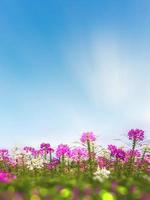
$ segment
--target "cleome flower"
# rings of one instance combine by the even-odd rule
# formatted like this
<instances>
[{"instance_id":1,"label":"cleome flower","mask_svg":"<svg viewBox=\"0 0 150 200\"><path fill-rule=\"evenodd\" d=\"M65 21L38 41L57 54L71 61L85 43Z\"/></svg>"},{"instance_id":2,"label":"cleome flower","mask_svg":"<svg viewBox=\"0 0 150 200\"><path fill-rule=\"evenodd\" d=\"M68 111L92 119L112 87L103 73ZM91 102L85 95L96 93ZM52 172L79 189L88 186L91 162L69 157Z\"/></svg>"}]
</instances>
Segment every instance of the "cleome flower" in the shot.
<instances>
[{"instance_id":1,"label":"cleome flower","mask_svg":"<svg viewBox=\"0 0 150 200\"><path fill-rule=\"evenodd\" d=\"M15 179L16 179L16 175L15 177L13 174L6 172L5 172L1 170L0 171L0 182L6 183L10 183L11 182Z\"/></svg>"},{"instance_id":2,"label":"cleome flower","mask_svg":"<svg viewBox=\"0 0 150 200\"><path fill-rule=\"evenodd\" d=\"M111 171L107 170L104 166L104 168L100 168L98 167L96 172L94 172L93 176L94 174L93 178L94 180L98 180L98 181L102 182L106 179L109 178L110 172Z\"/></svg>"},{"instance_id":3,"label":"cleome flower","mask_svg":"<svg viewBox=\"0 0 150 200\"><path fill-rule=\"evenodd\" d=\"M26 165L29 170L40 169L44 167L44 159L43 161L42 156L41 158L40 156L35 158L29 159L26 163Z\"/></svg>"},{"instance_id":4,"label":"cleome flower","mask_svg":"<svg viewBox=\"0 0 150 200\"><path fill-rule=\"evenodd\" d=\"M69 156L70 154L70 150L69 146L64 144L60 144L60 146L59 144L56 150L56 154L57 158L59 158L63 156Z\"/></svg>"},{"instance_id":5,"label":"cleome flower","mask_svg":"<svg viewBox=\"0 0 150 200\"><path fill-rule=\"evenodd\" d=\"M114 145L110 144L109 146L108 144L108 150L110 151L111 155L111 156L115 156L117 152L117 147Z\"/></svg>"},{"instance_id":6,"label":"cleome flower","mask_svg":"<svg viewBox=\"0 0 150 200\"><path fill-rule=\"evenodd\" d=\"M108 150L110 151L111 155L112 156L113 156L120 159L124 160L126 155L125 151L121 148L118 148L114 145L108 145Z\"/></svg>"},{"instance_id":7,"label":"cleome flower","mask_svg":"<svg viewBox=\"0 0 150 200\"><path fill-rule=\"evenodd\" d=\"M131 129L130 131L129 129L128 136L129 140L142 141L144 140L144 131L139 129Z\"/></svg>"},{"instance_id":8,"label":"cleome flower","mask_svg":"<svg viewBox=\"0 0 150 200\"><path fill-rule=\"evenodd\" d=\"M77 147L73 149L72 150L70 156L72 160L77 161L79 161L81 159L87 159L88 157L88 153L86 149L81 147Z\"/></svg>"},{"instance_id":9,"label":"cleome flower","mask_svg":"<svg viewBox=\"0 0 150 200\"><path fill-rule=\"evenodd\" d=\"M81 137L80 140L82 143L86 143L88 141L94 142L96 139L96 137L93 132L84 132Z\"/></svg>"}]
</instances>

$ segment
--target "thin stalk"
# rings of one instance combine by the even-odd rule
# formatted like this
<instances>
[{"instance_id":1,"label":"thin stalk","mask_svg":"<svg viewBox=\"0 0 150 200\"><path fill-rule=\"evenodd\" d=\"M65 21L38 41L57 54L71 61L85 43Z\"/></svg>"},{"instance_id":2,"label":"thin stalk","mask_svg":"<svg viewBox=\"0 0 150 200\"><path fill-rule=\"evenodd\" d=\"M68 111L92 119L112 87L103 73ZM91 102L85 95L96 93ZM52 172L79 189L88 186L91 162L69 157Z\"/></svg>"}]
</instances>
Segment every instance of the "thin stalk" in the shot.
<instances>
[{"instance_id":1,"label":"thin stalk","mask_svg":"<svg viewBox=\"0 0 150 200\"><path fill-rule=\"evenodd\" d=\"M87 144L88 148L89 159L90 171L90 175L92 178L93 174L92 163L91 150L90 142L91 141L87 140Z\"/></svg>"}]
</instances>

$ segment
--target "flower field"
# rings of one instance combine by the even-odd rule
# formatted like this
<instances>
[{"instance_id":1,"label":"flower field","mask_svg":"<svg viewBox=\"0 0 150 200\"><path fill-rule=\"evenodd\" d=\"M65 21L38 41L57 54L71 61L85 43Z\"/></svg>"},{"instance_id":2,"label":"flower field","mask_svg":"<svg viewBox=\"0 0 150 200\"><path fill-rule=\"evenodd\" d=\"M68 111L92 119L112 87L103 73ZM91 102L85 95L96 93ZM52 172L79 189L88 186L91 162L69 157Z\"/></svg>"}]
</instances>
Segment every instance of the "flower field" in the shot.
<instances>
[{"instance_id":1,"label":"flower field","mask_svg":"<svg viewBox=\"0 0 150 200\"><path fill-rule=\"evenodd\" d=\"M82 134L78 145L72 147L66 144L60 144L55 149L48 143L42 143L38 149L28 146L21 148L16 147L11 150L5 149L0 149L0 200L56 200L66 199L71 200L119 200L150 200L150 146L144 140L144 130L132 129L127 133L128 140L130 145L126 147L118 147L110 143L105 149L96 143L96 135L92 132L86 132Z\"/></svg>"}]
</instances>

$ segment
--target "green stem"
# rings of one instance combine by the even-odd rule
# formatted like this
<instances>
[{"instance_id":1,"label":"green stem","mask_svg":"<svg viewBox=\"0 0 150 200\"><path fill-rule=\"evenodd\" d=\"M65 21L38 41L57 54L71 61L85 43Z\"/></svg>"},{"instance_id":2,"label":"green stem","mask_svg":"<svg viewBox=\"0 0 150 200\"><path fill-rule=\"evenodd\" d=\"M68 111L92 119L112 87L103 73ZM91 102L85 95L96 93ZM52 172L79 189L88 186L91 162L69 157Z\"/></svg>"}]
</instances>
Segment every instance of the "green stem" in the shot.
<instances>
[{"instance_id":1,"label":"green stem","mask_svg":"<svg viewBox=\"0 0 150 200\"><path fill-rule=\"evenodd\" d=\"M136 139L134 139L133 142L132 148L132 152L131 157L129 161L129 172L128 170L129 174L133 171L132 170L135 158L134 153L134 152L136 145Z\"/></svg>"},{"instance_id":2,"label":"green stem","mask_svg":"<svg viewBox=\"0 0 150 200\"><path fill-rule=\"evenodd\" d=\"M90 142L91 141L87 140L87 144L88 148L89 159L90 171L90 175L92 178L93 174L92 163L91 150Z\"/></svg>"}]
</instances>

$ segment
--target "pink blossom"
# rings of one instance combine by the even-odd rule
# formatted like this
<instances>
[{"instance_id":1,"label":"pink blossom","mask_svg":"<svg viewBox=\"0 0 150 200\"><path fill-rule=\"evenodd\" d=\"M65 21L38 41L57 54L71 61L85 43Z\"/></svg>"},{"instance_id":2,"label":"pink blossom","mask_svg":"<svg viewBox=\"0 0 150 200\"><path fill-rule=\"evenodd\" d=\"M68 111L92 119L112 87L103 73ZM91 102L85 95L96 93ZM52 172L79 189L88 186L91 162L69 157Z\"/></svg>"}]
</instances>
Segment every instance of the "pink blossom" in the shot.
<instances>
[{"instance_id":1,"label":"pink blossom","mask_svg":"<svg viewBox=\"0 0 150 200\"><path fill-rule=\"evenodd\" d=\"M111 153L111 156L115 156L117 158L124 160L125 159L125 155L126 155L124 150L123 150L120 148L118 148L114 145L108 145L108 149Z\"/></svg>"},{"instance_id":2,"label":"pink blossom","mask_svg":"<svg viewBox=\"0 0 150 200\"><path fill-rule=\"evenodd\" d=\"M126 152L126 156L129 157L133 156L136 157L140 157L141 155L140 151L136 150L129 150Z\"/></svg>"},{"instance_id":3,"label":"pink blossom","mask_svg":"<svg viewBox=\"0 0 150 200\"><path fill-rule=\"evenodd\" d=\"M58 146L56 150L56 155L59 159L61 156L69 156L70 154L70 149L68 145L61 144L59 145Z\"/></svg>"},{"instance_id":4,"label":"pink blossom","mask_svg":"<svg viewBox=\"0 0 150 200\"><path fill-rule=\"evenodd\" d=\"M87 158L88 154L87 150L85 148L77 147L75 148L71 151L71 152L70 156L73 160L78 161L81 159L83 159Z\"/></svg>"},{"instance_id":5,"label":"pink blossom","mask_svg":"<svg viewBox=\"0 0 150 200\"><path fill-rule=\"evenodd\" d=\"M49 169L53 169L58 165L60 164L60 160L56 158L53 158L51 162L47 164L47 168Z\"/></svg>"},{"instance_id":6,"label":"pink blossom","mask_svg":"<svg viewBox=\"0 0 150 200\"><path fill-rule=\"evenodd\" d=\"M40 155L40 150L33 149L31 152L34 157L36 157Z\"/></svg>"},{"instance_id":7,"label":"pink blossom","mask_svg":"<svg viewBox=\"0 0 150 200\"><path fill-rule=\"evenodd\" d=\"M48 143L41 143L40 148L42 149L46 149L50 148L50 144Z\"/></svg>"},{"instance_id":8,"label":"pink blossom","mask_svg":"<svg viewBox=\"0 0 150 200\"><path fill-rule=\"evenodd\" d=\"M0 149L0 157L4 157L8 156L8 150L6 149Z\"/></svg>"},{"instance_id":9,"label":"pink blossom","mask_svg":"<svg viewBox=\"0 0 150 200\"><path fill-rule=\"evenodd\" d=\"M35 149L32 147L25 146L23 149L26 153L33 152Z\"/></svg>"},{"instance_id":10,"label":"pink blossom","mask_svg":"<svg viewBox=\"0 0 150 200\"><path fill-rule=\"evenodd\" d=\"M108 145L108 149L111 153L112 156L115 156L117 152L117 147L116 146L111 144L112 145Z\"/></svg>"},{"instance_id":11,"label":"pink blossom","mask_svg":"<svg viewBox=\"0 0 150 200\"><path fill-rule=\"evenodd\" d=\"M101 156L98 156L97 161L100 168L102 168L106 167L108 161L105 157Z\"/></svg>"},{"instance_id":12,"label":"pink blossom","mask_svg":"<svg viewBox=\"0 0 150 200\"><path fill-rule=\"evenodd\" d=\"M142 141L144 140L144 131L142 130L136 129L132 129L128 132L128 136L129 140Z\"/></svg>"},{"instance_id":13,"label":"pink blossom","mask_svg":"<svg viewBox=\"0 0 150 200\"><path fill-rule=\"evenodd\" d=\"M124 160L126 155L124 150L120 149L117 149L116 155L116 159L117 158Z\"/></svg>"},{"instance_id":14,"label":"pink blossom","mask_svg":"<svg viewBox=\"0 0 150 200\"><path fill-rule=\"evenodd\" d=\"M15 176L10 173L2 171L0 171L0 182L6 183L10 183L13 179L16 179L16 176Z\"/></svg>"},{"instance_id":15,"label":"pink blossom","mask_svg":"<svg viewBox=\"0 0 150 200\"><path fill-rule=\"evenodd\" d=\"M93 132L84 132L81 137L80 139L82 143L84 143L88 141L91 141L92 142L96 140L96 137Z\"/></svg>"}]
</instances>

